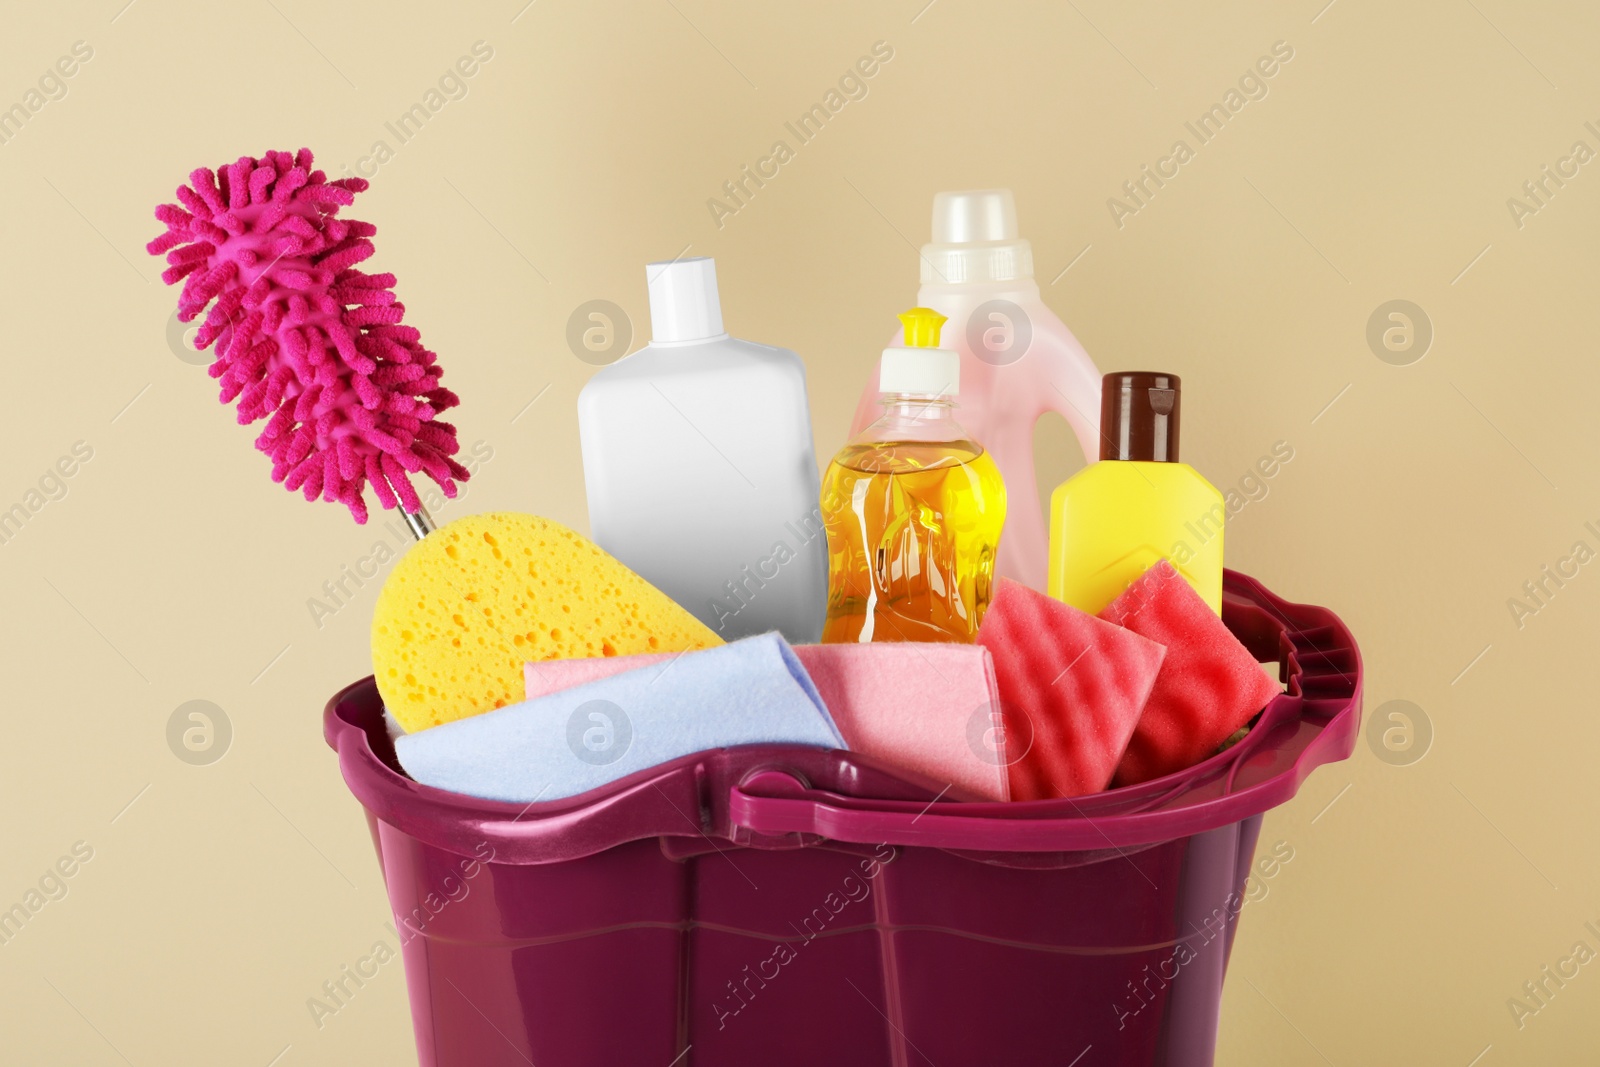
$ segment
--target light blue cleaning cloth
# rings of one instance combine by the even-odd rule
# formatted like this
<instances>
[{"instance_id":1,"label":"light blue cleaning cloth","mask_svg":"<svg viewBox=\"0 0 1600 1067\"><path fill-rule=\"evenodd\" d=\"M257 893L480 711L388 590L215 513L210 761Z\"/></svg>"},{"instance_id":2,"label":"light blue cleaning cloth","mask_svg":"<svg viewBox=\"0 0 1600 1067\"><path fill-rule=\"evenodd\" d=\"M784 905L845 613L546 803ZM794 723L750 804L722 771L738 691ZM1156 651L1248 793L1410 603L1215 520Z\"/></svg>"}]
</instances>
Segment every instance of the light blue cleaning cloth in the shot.
<instances>
[{"instance_id":1,"label":"light blue cleaning cloth","mask_svg":"<svg viewBox=\"0 0 1600 1067\"><path fill-rule=\"evenodd\" d=\"M771 632L707 650L684 653L666 661L397 738L394 746L400 763L413 780L449 791L492 800L525 803L570 797L657 764L700 751L738 745L784 743L839 749L848 748L803 666L780 633Z\"/></svg>"}]
</instances>

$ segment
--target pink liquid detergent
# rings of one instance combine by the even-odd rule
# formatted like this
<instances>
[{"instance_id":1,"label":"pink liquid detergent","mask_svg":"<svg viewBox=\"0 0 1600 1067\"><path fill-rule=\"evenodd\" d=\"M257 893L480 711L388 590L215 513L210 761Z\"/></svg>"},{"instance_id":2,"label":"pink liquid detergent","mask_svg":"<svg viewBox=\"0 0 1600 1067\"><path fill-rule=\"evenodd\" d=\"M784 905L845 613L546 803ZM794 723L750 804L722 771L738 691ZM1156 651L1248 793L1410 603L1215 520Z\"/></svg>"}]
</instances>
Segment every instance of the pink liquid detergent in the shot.
<instances>
[{"instance_id":1,"label":"pink liquid detergent","mask_svg":"<svg viewBox=\"0 0 1600 1067\"><path fill-rule=\"evenodd\" d=\"M932 243L923 247L918 305L934 308L947 317L942 346L960 352L960 423L991 453L1009 489L1007 522L998 549L998 573L1043 592L1046 580L1047 530L1036 489L1033 438L1036 421L1047 411L1059 412L1073 429L1088 463L1098 459L1100 372L1066 325L1044 304L1033 271L1030 243L1018 237L1014 201L1009 189L937 193L933 210ZM882 414L875 367L860 400L851 431L852 437Z\"/></svg>"}]
</instances>

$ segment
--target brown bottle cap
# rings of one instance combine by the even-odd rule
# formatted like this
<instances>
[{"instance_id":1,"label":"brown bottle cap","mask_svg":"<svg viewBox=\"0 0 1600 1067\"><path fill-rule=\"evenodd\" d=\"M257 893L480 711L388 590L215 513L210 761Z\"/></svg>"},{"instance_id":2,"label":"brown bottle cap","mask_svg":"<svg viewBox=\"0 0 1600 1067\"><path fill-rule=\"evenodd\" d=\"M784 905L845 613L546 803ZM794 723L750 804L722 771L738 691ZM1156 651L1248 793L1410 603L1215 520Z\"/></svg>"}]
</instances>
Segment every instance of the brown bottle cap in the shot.
<instances>
[{"instance_id":1,"label":"brown bottle cap","mask_svg":"<svg viewBox=\"0 0 1600 1067\"><path fill-rule=\"evenodd\" d=\"M1181 381L1177 375L1154 372L1118 372L1104 375L1102 384L1100 460L1178 462L1181 395Z\"/></svg>"}]
</instances>

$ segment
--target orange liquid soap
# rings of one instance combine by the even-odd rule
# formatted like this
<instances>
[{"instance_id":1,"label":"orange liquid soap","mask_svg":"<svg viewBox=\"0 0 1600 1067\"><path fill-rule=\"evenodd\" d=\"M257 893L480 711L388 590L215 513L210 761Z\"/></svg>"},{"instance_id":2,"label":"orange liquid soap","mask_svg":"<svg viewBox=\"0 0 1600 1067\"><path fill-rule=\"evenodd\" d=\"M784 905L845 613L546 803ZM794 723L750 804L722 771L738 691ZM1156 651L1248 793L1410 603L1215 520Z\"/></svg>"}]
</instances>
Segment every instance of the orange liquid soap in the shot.
<instances>
[{"instance_id":1,"label":"orange liquid soap","mask_svg":"<svg viewBox=\"0 0 1600 1067\"><path fill-rule=\"evenodd\" d=\"M886 641L972 642L992 593L996 557L1005 515L1005 485L995 461L955 421L952 410L958 370L957 354L936 348L940 315L920 309L906 314L908 349L890 349L885 355L882 389L885 414L839 452L823 477L822 508L829 549L829 593L823 643Z\"/></svg>"}]
</instances>

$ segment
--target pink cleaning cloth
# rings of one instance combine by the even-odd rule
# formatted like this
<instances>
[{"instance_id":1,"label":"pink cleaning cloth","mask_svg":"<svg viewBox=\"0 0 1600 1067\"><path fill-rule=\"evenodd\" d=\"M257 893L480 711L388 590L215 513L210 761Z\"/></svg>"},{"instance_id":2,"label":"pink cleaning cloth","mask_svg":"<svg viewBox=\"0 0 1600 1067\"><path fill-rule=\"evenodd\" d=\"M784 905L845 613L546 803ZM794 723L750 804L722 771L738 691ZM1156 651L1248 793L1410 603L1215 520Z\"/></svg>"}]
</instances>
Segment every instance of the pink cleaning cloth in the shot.
<instances>
[{"instance_id":1,"label":"pink cleaning cloth","mask_svg":"<svg viewBox=\"0 0 1600 1067\"><path fill-rule=\"evenodd\" d=\"M850 749L944 784L974 799L1006 801L1010 796L1004 756L1003 728L993 662L987 649L974 645L943 643L875 643L859 644L797 645L794 649ZM525 666L526 696L528 700L626 671L674 659L676 653L527 662Z\"/></svg>"}]
</instances>

